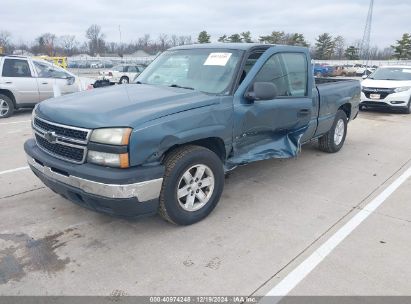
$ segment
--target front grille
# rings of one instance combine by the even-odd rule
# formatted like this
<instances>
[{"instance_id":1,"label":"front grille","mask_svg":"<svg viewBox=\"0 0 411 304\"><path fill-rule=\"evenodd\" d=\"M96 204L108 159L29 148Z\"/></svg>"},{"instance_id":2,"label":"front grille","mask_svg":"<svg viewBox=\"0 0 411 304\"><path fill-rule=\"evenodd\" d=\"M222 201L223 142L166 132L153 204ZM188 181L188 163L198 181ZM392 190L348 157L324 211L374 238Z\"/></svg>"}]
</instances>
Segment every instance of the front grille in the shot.
<instances>
[{"instance_id":1,"label":"front grille","mask_svg":"<svg viewBox=\"0 0 411 304\"><path fill-rule=\"evenodd\" d=\"M56 143L51 143L39 135L35 133L36 140L38 145L43 149L54 155L67 160L77 162L82 162L84 158L85 153L85 149L75 147L67 146L62 144Z\"/></svg>"},{"instance_id":2,"label":"front grille","mask_svg":"<svg viewBox=\"0 0 411 304\"><path fill-rule=\"evenodd\" d=\"M37 117L35 118L34 119L34 125L39 128L45 131L50 131L54 132L58 135L79 140L83 140L84 142L87 138L89 132L87 131L72 128L64 127L55 124L51 124L37 118Z\"/></svg>"},{"instance_id":3,"label":"front grille","mask_svg":"<svg viewBox=\"0 0 411 304\"><path fill-rule=\"evenodd\" d=\"M389 95L393 93L394 93L394 89L386 88L368 88L364 87L362 90L367 98L371 100L370 95L373 94L379 94L380 96L380 100L383 99L384 99Z\"/></svg>"},{"instance_id":4,"label":"front grille","mask_svg":"<svg viewBox=\"0 0 411 304\"><path fill-rule=\"evenodd\" d=\"M47 153L48 153L57 158L65 160L70 162L79 164L84 162L87 152L87 147L89 135L92 130L58 124L53 122L47 121L36 116L33 120L33 127L37 143L40 148Z\"/></svg>"}]
</instances>

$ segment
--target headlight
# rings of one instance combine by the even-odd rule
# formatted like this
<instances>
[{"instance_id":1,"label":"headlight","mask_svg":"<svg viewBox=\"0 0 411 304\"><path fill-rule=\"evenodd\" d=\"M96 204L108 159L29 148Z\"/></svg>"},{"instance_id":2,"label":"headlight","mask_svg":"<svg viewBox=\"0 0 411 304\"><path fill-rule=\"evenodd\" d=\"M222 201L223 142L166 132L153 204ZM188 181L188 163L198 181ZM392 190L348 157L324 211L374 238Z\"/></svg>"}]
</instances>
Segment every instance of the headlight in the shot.
<instances>
[{"instance_id":1,"label":"headlight","mask_svg":"<svg viewBox=\"0 0 411 304\"><path fill-rule=\"evenodd\" d=\"M400 87L395 89L394 92L397 93L404 92L410 90L411 88L410 86L406 86L408 87Z\"/></svg>"},{"instance_id":2,"label":"headlight","mask_svg":"<svg viewBox=\"0 0 411 304\"><path fill-rule=\"evenodd\" d=\"M107 153L103 152L93 151L89 150L87 158L87 162L99 165L111 167L122 168L128 168L129 166L129 158L128 153L120 154Z\"/></svg>"},{"instance_id":3,"label":"headlight","mask_svg":"<svg viewBox=\"0 0 411 304\"><path fill-rule=\"evenodd\" d=\"M116 145L127 145L129 144L129 140L132 129L130 128L106 128L104 129L97 129L92 132L91 139L89 139L93 142L105 144Z\"/></svg>"}]
</instances>

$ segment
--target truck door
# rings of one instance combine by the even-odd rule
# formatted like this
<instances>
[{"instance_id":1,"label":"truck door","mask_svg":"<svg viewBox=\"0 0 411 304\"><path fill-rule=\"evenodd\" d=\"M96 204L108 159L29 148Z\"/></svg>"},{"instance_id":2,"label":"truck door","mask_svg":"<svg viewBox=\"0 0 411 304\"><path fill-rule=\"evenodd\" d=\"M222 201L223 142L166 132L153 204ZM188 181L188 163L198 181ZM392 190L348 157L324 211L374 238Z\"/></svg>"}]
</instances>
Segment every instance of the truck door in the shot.
<instances>
[{"instance_id":1,"label":"truck door","mask_svg":"<svg viewBox=\"0 0 411 304\"><path fill-rule=\"evenodd\" d=\"M33 72L30 68L30 66L27 59L15 58L6 58L4 60L2 72L2 88L10 90L14 94L17 106L34 104L39 102L39 95L37 83L36 78L33 77Z\"/></svg>"},{"instance_id":2,"label":"truck door","mask_svg":"<svg viewBox=\"0 0 411 304\"><path fill-rule=\"evenodd\" d=\"M299 151L302 137L307 129L312 115L312 78L308 53L302 49L298 52L290 52L290 48L282 47L274 47L269 49L259 58L235 93L234 100L233 156L229 161L229 165L233 166L258 160L273 158L284 158L296 156ZM270 83L275 85L277 93L274 98L266 100L252 100L248 97L253 90L255 83Z\"/></svg>"}]
</instances>

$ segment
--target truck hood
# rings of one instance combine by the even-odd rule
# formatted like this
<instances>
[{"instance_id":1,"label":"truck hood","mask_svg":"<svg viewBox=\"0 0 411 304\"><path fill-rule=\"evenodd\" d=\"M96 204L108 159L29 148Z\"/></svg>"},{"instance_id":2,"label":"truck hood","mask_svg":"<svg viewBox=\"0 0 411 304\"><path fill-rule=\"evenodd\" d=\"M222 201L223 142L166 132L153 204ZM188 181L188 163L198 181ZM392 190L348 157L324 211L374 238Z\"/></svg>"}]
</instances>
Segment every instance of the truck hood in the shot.
<instances>
[{"instance_id":1,"label":"truck hood","mask_svg":"<svg viewBox=\"0 0 411 304\"><path fill-rule=\"evenodd\" d=\"M380 88L396 88L408 86L411 86L411 81L405 81L385 80L378 80L370 79L366 79L361 82L363 87Z\"/></svg>"},{"instance_id":2,"label":"truck hood","mask_svg":"<svg viewBox=\"0 0 411 304\"><path fill-rule=\"evenodd\" d=\"M38 106L36 112L40 117L50 121L62 124L92 129L104 127L136 127L141 124L151 120L176 113L193 109L212 105L218 103L220 99L218 96L211 96L200 92L185 89L139 84L132 84L128 85L119 85L82 92L72 94L50 99L42 102Z\"/></svg>"}]
</instances>

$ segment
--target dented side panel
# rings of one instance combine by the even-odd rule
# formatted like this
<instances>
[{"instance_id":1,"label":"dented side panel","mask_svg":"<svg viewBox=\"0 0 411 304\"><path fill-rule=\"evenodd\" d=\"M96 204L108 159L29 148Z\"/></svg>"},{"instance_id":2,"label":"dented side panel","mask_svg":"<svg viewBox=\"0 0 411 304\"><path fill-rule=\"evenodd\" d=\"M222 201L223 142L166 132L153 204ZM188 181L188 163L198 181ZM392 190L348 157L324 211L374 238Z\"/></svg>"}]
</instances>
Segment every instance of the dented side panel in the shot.
<instances>
[{"instance_id":1,"label":"dented side panel","mask_svg":"<svg viewBox=\"0 0 411 304\"><path fill-rule=\"evenodd\" d=\"M251 102L244 97L251 83L261 68L268 59L275 54L289 51L289 49L280 47L274 47L264 53L250 71L237 91L234 97L234 129L233 148L232 157L227 160L226 168L230 169L238 165L260 160L272 158L284 158L295 157L300 150L302 137L307 130L311 120L313 124L317 124L317 115L312 115L313 107L312 90L308 89L308 96L304 97L291 97L277 98L272 100L258 101ZM313 88L313 77L309 76L307 87ZM304 52L307 59L309 59L308 53Z\"/></svg>"}]
</instances>

